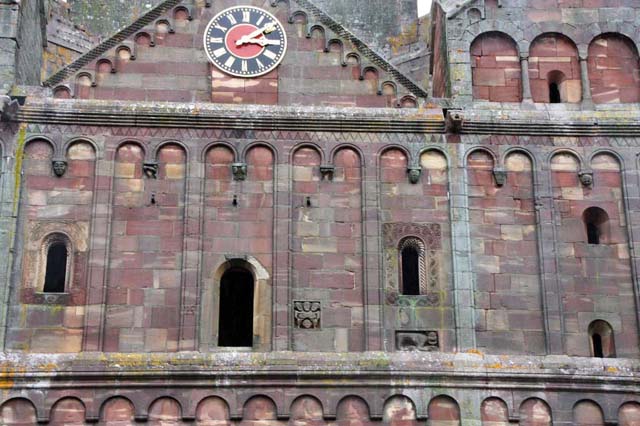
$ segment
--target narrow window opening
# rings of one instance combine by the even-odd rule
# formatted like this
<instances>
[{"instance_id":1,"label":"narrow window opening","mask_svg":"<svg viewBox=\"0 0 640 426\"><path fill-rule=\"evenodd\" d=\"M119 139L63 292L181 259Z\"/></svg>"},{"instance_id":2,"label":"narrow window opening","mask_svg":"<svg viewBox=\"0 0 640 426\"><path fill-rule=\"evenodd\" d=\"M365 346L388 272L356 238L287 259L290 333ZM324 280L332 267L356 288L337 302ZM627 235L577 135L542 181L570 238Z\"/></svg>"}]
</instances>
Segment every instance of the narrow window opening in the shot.
<instances>
[{"instance_id":1,"label":"narrow window opening","mask_svg":"<svg viewBox=\"0 0 640 426\"><path fill-rule=\"evenodd\" d=\"M602 338L600 334L594 333L592 336L593 352L593 356L596 357L600 358L604 358L604 355L602 343Z\"/></svg>"},{"instance_id":2,"label":"narrow window opening","mask_svg":"<svg viewBox=\"0 0 640 426\"><path fill-rule=\"evenodd\" d=\"M43 289L43 292L48 293L63 293L65 290L68 251L66 245L63 243L53 243L48 249L47 253L45 281Z\"/></svg>"},{"instance_id":3,"label":"narrow window opening","mask_svg":"<svg viewBox=\"0 0 640 426\"><path fill-rule=\"evenodd\" d=\"M408 246L402 250L402 294L407 295L420 295L420 290L419 267L420 256L416 247Z\"/></svg>"},{"instance_id":4,"label":"narrow window opening","mask_svg":"<svg viewBox=\"0 0 640 426\"><path fill-rule=\"evenodd\" d=\"M588 244L600 244L600 233L597 225L593 223L587 223L586 227L587 227Z\"/></svg>"},{"instance_id":5,"label":"narrow window opening","mask_svg":"<svg viewBox=\"0 0 640 426\"><path fill-rule=\"evenodd\" d=\"M560 90L558 83L552 81L549 85L549 95L550 103L562 103L561 99Z\"/></svg>"},{"instance_id":6,"label":"narrow window opening","mask_svg":"<svg viewBox=\"0 0 640 426\"><path fill-rule=\"evenodd\" d=\"M221 278L220 287L220 299L218 334L218 346L223 347L253 347L253 328L254 280L252 274L247 270L240 268L232 268L225 272Z\"/></svg>"},{"instance_id":7,"label":"narrow window opening","mask_svg":"<svg viewBox=\"0 0 640 426\"><path fill-rule=\"evenodd\" d=\"M605 321L601 320L597 320L592 322L589 326L588 332L589 332L591 356L599 358L614 358L616 355L615 349L614 334L612 327Z\"/></svg>"},{"instance_id":8,"label":"narrow window opening","mask_svg":"<svg viewBox=\"0 0 640 426\"><path fill-rule=\"evenodd\" d=\"M594 245L606 243L608 239L608 226L609 218L607 213L602 209L598 207L590 207L584 211L583 216L582 216L586 231L588 244L594 244Z\"/></svg>"}]
</instances>

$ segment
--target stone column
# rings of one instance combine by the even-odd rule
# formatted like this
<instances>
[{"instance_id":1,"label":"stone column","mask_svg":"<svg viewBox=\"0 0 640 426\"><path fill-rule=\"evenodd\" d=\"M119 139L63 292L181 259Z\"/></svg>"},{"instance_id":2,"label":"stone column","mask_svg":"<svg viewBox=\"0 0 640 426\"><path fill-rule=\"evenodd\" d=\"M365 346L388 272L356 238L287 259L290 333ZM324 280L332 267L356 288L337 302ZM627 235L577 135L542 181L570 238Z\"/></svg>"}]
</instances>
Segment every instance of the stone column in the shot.
<instances>
[{"instance_id":1,"label":"stone column","mask_svg":"<svg viewBox=\"0 0 640 426\"><path fill-rule=\"evenodd\" d=\"M520 58L522 81L522 101L532 101L532 96L529 75L529 61L528 63L529 55L521 55Z\"/></svg>"},{"instance_id":2,"label":"stone column","mask_svg":"<svg viewBox=\"0 0 640 426\"><path fill-rule=\"evenodd\" d=\"M590 82L588 72L588 68L587 57L581 55L580 58L581 80L582 92L582 101L587 103L591 103L592 99L590 86Z\"/></svg>"}]
</instances>

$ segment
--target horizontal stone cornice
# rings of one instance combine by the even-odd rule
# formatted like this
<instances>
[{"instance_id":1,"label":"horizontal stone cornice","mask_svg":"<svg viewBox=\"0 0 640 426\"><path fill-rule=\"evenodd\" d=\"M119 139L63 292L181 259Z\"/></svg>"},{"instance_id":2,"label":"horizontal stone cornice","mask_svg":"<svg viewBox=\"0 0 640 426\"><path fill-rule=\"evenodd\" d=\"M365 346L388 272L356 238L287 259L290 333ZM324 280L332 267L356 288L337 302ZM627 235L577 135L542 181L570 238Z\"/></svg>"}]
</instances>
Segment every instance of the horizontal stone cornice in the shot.
<instances>
[{"instance_id":1,"label":"horizontal stone cornice","mask_svg":"<svg viewBox=\"0 0 640 426\"><path fill-rule=\"evenodd\" d=\"M19 110L15 120L20 122L77 125L144 127L205 128L272 130L339 131L350 132L443 133L445 128L441 109L425 110L420 109L408 110L386 109L304 107L243 106L212 104L140 103L89 101L74 101L51 101L40 103L30 102Z\"/></svg>"},{"instance_id":2,"label":"horizontal stone cornice","mask_svg":"<svg viewBox=\"0 0 640 426\"><path fill-rule=\"evenodd\" d=\"M432 353L295 353L291 352L247 353L226 352L208 354L191 352L172 354L123 354L85 353L74 355L16 354L0 354L0 362L3 366L3 383L10 383L12 389L48 386L100 387L127 386L156 386L159 382L195 386L252 387L270 386L287 387L323 387L330 383L332 387L398 387L415 388L439 386L465 388L570 390L575 389L596 391L605 389L617 393L632 392L640 386L640 361L625 359L574 358L565 356L487 356L472 353L456 354Z\"/></svg>"}]
</instances>

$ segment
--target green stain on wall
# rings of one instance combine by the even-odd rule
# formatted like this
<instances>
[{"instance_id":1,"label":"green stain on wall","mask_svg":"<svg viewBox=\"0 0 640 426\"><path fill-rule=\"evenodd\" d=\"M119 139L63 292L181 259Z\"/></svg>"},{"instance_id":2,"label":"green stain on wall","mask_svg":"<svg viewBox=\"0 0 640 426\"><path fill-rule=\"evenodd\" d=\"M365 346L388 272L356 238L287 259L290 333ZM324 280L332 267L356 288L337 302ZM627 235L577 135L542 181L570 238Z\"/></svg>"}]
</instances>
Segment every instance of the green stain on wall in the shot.
<instances>
[{"instance_id":1,"label":"green stain on wall","mask_svg":"<svg viewBox=\"0 0 640 426\"><path fill-rule=\"evenodd\" d=\"M26 124L21 124L16 143L15 154L14 182L13 201L13 213L17 215L17 212L20 194L21 176L22 166L24 158L24 149L26 141Z\"/></svg>"}]
</instances>

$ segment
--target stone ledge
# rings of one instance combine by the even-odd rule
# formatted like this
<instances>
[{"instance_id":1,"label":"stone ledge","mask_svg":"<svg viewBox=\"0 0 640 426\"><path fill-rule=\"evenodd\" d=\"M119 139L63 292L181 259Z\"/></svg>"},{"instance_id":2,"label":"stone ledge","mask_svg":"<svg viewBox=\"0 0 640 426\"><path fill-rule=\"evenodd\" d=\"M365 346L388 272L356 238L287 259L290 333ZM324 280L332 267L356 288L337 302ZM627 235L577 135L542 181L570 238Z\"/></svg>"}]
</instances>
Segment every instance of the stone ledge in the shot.
<instances>
[{"instance_id":1,"label":"stone ledge","mask_svg":"<svg viewBox=\"0 0 640 426\"><path fill-rule=\"evenodd\" d=\"M438 133L444 132L444 117L441 109L386 109L311 107L244 106L202 103L182 103L126 102L75 100L45 100L41 102L35 98L29 98L27 104L20 111L15 121L23 122L111 126L173 127L243 129L261 129L360 132Z\"/></svg>"},{"instance_id":2,"label":"stone ledge","mask_svg":"<svg viewBox=\"0 0 640 426\"><path fill-rule=\"evenodd\" d=\"M317 385L329 380L341 380L345 385L382 386L400 382L407 386L433 386L444 382L462 387L525 385L532 388L543 387L547 389L601 389L615 385L616 393L640 386L640 360L583 358L563 356L501 356L476 353L390 353L376 352L354 353L301 353L295 352L245 353L200 353L194 352L145 354L105 353L57 354L27 354L15 352L0 354L0 364L2 368L2 381L11 381L12 387L29 386L35 381L55 379L56 383L82 381L107 385L111 382L169 380L190 383L224 379L229 386L249 378L257 383L271 383Z\"/></svg>"}]
</instances>

